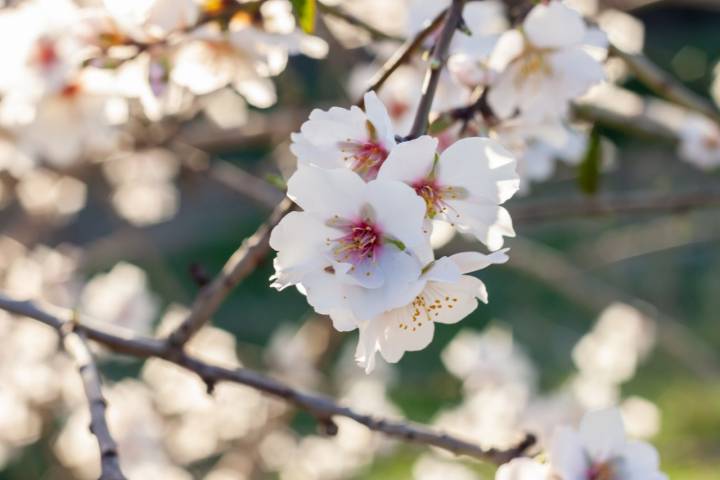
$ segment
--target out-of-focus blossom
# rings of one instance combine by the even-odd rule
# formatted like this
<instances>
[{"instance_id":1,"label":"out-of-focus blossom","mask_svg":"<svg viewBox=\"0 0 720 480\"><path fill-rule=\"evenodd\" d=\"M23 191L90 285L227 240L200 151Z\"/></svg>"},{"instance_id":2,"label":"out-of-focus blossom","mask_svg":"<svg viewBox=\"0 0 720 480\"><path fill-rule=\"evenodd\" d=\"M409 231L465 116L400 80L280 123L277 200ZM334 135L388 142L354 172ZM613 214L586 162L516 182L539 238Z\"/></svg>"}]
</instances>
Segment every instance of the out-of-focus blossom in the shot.
<instances>
[{"instance_id":1,"label":"out-of-focus blossom","mask_svg":"<svg viewBox=\"0 0 720 480\"><path fill-rule=\"evenodd\" d=\"M292 135L291 151L295 154L300 165L310 165L326 168L349 168L367 180L373 180L396 144L393 126L386 108L373 91L364 96L365 112L355 106L348 109L334 107L326 111L316 109L311 112L309 120L303 123L300 132Z\"/></svg>"},{"instance_id":2,"label":"out-of-focus blossom","mask_svg":"<svg viewBox=\"0 0 720 480\"><path fill-rule=\"evenodd\" d=\"M497 326L491 326L481 333L470 330L463 330L455 336L442 353L442 361L448 371L463 381L464 388L470 392L489 386L516 385L525 386L528 390L533 390L536 380L536 373L532 363L522 348L513 341L512 333L505 328Z\"/></svg>"},{"instance_id":3,"label":"out-of-focus blossom","mask_svg":"<svg viewBox=\"0 0 720 480\"><path fill-rule=\"evenodd\" d=\"M490 67L489 62L490 56L494 49L499 37L509 27L503 3L498 1L468 2L463 11L463 18L471 34L459 34L455 36L450 48L448 63L448 69L461 83L469 88L491 84L495 74Z\"/></svg>"},{"instance_id":4,"label":"out-of-focus blossom","mask_svg":"<svg viewBox=\"0 0 720 480\"><path fill-rule=\"evenodd\" d=\"M62 220L74 215L85 206L86 198L86 188L85 184L73 177L59 174L43 168L37 168L22 175L16 187L16 192L18 199L25 210L32 215L45 216L51 219Z\"/></svg>"},{"instance_id":5,"label":"out-of-focus blossom","mask_svg":"<svg viewBox=\"0 0 720 480\"><path fill-rule=\"evenodd\" d=\"M550 462L553 473L563 480L584 480L588 478L602 478L630 480L660 480L668 478L659 471L659 461L657 452L652 446L643 442L626 440L621 414L618 409L608 409L589 413L583 418L577 431L569 427L560 427L556 430L550 450Z\"/></svg>"},{"instance_id":6,"label":"out-of-focus blossom","mask_svg":"<svg viewBox=\"0 0 720 480\"><path fill-rule=\"evenodd\" d=\"M165 38L170 33L187 29L195 25L201 14L200 1L196 0L104 0L104 4L108 12L122 29L137 41L150 42Z\"/></svg>"},{"instance_id":7,"label":"out-of-focus blossom","mask_svg":"<svg viewBox=\"0 0 720 480\"><path fill-rule=\"evenodd\" d=\"M500 205L513 196L517 190L519 182L516 172L516 162L512 155L499 144L491 140L477 137L462 139L454 143L438 156L437 152L438 140L429 136L424 136L402 143L392 150L378 173L378 179L402 181L410 185L426 203L426 216L430 219L444 220L456 227L459 231L471 233L493 251L503 246L503 236L514 236L512 221L508 212Z\"/></svg>"},{"instance_id":8,"label":"out-of-focus blossom","mask_svg":"<svg viewBox=\"0 0 720 480\"><path fill-rule=\"evenodd\" d=\"M378 351L385 360L391 363L397 363L405 352L422 350L430 343L433 337L435 323L453 324L459 322L478 307L478 299L487 304L487 291L483 282L477 278L468 274L494 264L507 262L508 258L504 251L499 251L489 255L484 255L477 252L467 252L437 259L423 274L420 279L426 283L421 293L409 304L386 312L381 315L366 322L359 323L360 336L356 353L356 361L369 373L375 366L375 356Z\"/></svg>"},{"instance_id":9,"label":"out-of-focus blossom","mask_svg":"<svg viewBox=\"0 0 720 480\"><path fill-rule=\"evenodd\" d=\"M154 148L119 155L108 159L103 165L105 175L115 189L112 199L114 207L119 214L130 222L137 225L144 225L156 223L172 218L178 209L179 194L173 182L179 171L179 163L177 159L170 151L159 148Z\"/></svg>"},{"instance_id":10,"label":"out-of-focus blossom","mask_svg":"<svg viewBox=\"0 0 720 480\"><path fill-rule=\"evenodd\" d=\"M161 419L154 408L148 389L140 383L132 380L126 380L104 390L109 405L107 417L110 430L118 445L118 450L121 467L129 478L146 478L151 473L161 478L171 480L189 480L191 476L172 463L163 447L164 430ZM85 403L77 405L64 426L54 446L55 453L63 464L72 470L76 478L88 480L99 476L100 470L97 441L87 427L89 423L89 414Z\"/></svg>"},{"instance_id":11,"label":"out-of-focus blossom","mask_svg":"<svg viewBox=\"0 0 720 480\"><path fill-rule=\"evenodd\" d=\"M602 65L582 48L588 29L581 16L558 0L553 0L547 4L537 4L524 20L523 28L509 31L501 36L490 58L490 66L501 73L491 86L488 101L494 112L501 118L508 118L519 110L522 115L532 117L565 116L570 100L583 94L592 86L602 81L604 77Z\"/></svg>"},{"instance_id":12,"label":"out-of-focus blossom","mask_svg":"<svg viewBox=\"0 0 720 480\"><path fill-rule=\"evenodd\" d=\"M413 480L478 480L480 476L467 467L457 462L446 461L427 454L420 457L413 466Z\"/></svg>"},{"instance_id":13,"label":"out-of-focus blossom","mask_svg":"<svg viewBox=\"0 0 720 480\"><path fill-rule=\"evenodd\" d=\"M641 439L647 439L656 435L660 431L661 415L659 409L655 404L648 400L637 396L631 396L624 400L620 406L626 431L630 437Z\"/></svg>"},{"instance_id":14,"label":"out-of-focus blossom","mask_svg":"<svg viewBox=\"0 0 720 480\"><path fill-rule=\"evenodd\" d=\"M549 466L529 458L518 458L500 466L496 473L495 480L549 480L551 479Z\"/></svg>"},{"instance_id":15,"label":"out-of-focus blossom","mask_svg":"<svg viewBox=\"0 0 720 480\"><path fill-rule=\"evenodd\" d=\"M720 127L713 121L705 117L698 115L690 115L684 122L680 130L680 143L679 150L680 154L684 160L702 169L707 170L717 168L720 164Z\"/></svg>"},{"instance_id":16,"label":"out-of-focus blossom","mask_svg":"<svg viewBox=\"0 0 720 480\"><path fill-rule=\"evenodd\" d=\"M598 26L607 34L608 39L613 45L622 50L629 53L638 53L642 52L645 40L645 29L643 23L635 17L621 11L613 9L604 9L597 17Z\"/></svg>"},{"instance_id":17,"label":"out-of-focus blossom","mask_svg":"<svg viewBox=\"0 0 720 480\"><path fill-rule=\"evenodd\" d=\"M149 333L152 329L152 324L158 311L158 300L148 291L148 282L145 272L136 266L126 263L119 263L108 273L95 275L87 284L82 293L80 305L80 311L97 320L130 329L138 333Z\"/></svg>"},{"instance_id":18,"label":"out-of-focus blossom","mask_svg":"<svg viewBox=\"0 0 720 480\"><path fill-rule=\"evenodd\" d=\"M265 354L272 369L276 376L286 382L297 387L309 388L316 387L319 383L321 376L316 364L327 346L329 339L329 331L325 326L325 319L314 318L305 322L301 327L296 329L289 325L283 325L274 332L270 340Z\"/></svg>"}]
</instances>

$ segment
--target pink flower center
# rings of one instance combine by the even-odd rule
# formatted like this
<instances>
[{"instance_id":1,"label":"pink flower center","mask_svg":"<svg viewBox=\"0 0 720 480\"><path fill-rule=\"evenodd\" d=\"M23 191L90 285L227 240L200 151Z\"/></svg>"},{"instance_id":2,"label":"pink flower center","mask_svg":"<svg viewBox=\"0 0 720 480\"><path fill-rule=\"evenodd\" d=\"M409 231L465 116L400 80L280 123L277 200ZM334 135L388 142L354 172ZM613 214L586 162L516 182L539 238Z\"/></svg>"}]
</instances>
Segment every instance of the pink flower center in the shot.
<instances>
[{"instance_id":1,"label":"pink flower center","mask_svg":"<svg viewBox=\"0 0 720 480\"><path fill-rule=\"evenodd\" d=\"M377 256L383 244L383 239L382 234L378 227L364 220L349 224L345 229L346 234L336 240L337 245L333 251L335 257L339 262L350 263L357 265L366 261L373 261Z\"/></svg>"},{"instance_id":2,"label":"pink flower center","mask_svg":"<svg viewBox=\"0 0 720 480\"><path fill-rule=\"evenodd\" d=\"M50 39L42 38L36 42L33 58L34 62L42 69L47 70L53 68L59 59L54 43Z\"/></svg>"},{"instance_id":3,"label":"pink flower center","mask_svg":"<svg viewBox=\"0 0 720 480\"><path fill-rule=\"evenodd\" d=\"M444 211L448 208L444 205L443 198L443 193L436 181L427 179L422 179L413 183L412 186L417 194L425 201L427 210L426 211L426 215L430 218L432 218L439 213Z\"/></svg>"},{"instance_id":4,"label":"pink flower center","mask_svg":"<svg viewBox=\"0 0 720 480\"><path fill-rule=\"evenodd\" d=\"M593 464L590 468L587 473L587 480L613 480L614 474L612 466L610 462L605 462L603 463Z\"/></svg>"},{"instance_id":5,"label":"pink flower center","mask_svg":"<svg viewBox=\"0 0 720 480\"><path fill-rule=\"evenodd\" d=\"M366 180L371 180L375 178L381 166L388 156L388 152L384 146L375 140L369 140L363 143L348 140L340 143L340 150L347 155L344 159L349 164L350 168Z\"/></svg>"}]
</instances>

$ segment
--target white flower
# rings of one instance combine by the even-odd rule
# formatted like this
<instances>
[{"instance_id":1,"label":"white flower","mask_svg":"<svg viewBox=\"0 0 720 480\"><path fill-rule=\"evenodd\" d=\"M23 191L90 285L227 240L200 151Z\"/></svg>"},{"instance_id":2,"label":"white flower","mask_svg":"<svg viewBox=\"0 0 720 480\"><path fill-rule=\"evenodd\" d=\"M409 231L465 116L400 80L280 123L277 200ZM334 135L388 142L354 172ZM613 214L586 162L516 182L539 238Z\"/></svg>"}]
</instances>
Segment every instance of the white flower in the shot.
<instances>
[{"instance_id":1,"label":"white flower","mask_svg":"<svg viewBox=\"0 0 720 480\"><path fill-rule=\"evenodd\" d=\"M697 115L690 115L682 125L679 132L680 136L680 144L679 151L682 158L697 167L707 170L720 167L720 127L713 121L703 116Z\"/></svg>"},{"instance_id":2,"label":"white flower","mask_svg":"<svg viewBox=\"0 0 720 480\"><path fill-rule=\"evenodd\" d=\"M509 212L499 205L511 197L518 190L519 180L515 171L516 163L512 155L496 142L486 138L473 137L459 140L440 154L436 154L438 140L429 136L424 136L399 144L390 154L378 174L379 179L399 180L409 184L426 203L428 218L448 221L461 231L471 233L492 250L502 248L504 236L515 236Z\"/></svg>"},{"instance_id":3,"label":"white flower","mask_svg":"<svg viewBox=\"0 0 720 480\"><path fill-rule=\"evenodd\" d=\"M558 1L536 5L525 19L522 30L511 30L502 35L490 59L490 66L501 72L491 88L487 99L494 112L501 118L508 118L519 110L524 115L540 117L565 115L569 101L583 94L592 86L603 80L604 76L602 65L583 49L583 43L588 33L587 27L579 14Z\"/></svg>"},{"instance_id":4,"label":"white flower","mask_svg":"<svg viewBox=\"0 0 720 480\"><path fill-rule=\"evenodd\" d=\"M200 3L195 0L104 0L104 5L111 16L124 31L138 41L147 42L155 41L165 38L169 33L191 27L196 24L200 16Z\"/></svg>"},{"instance_id":5,"label":"white flower","mask_svg":"<svg viewBox=\"0 0 720 480\"><path fill-rule=\"evenodd\" d=\"M503 263L509 259L503 250L486 256L477 252L466 252L438 259L423 273L421 280L425 284L423 289L412 301L401 307L388 311L377 317L365 322L360 322L360 336L356 352L356 362L368 372L373 370L375 363L375 355L378 351L388 363L397 363L405 352L422 350L431 342L434 331L434 323L454 324L460 321L477 308L479 299L487 304L487 289L482 281L468 273L483 269L492 264Z\"/></svg>"},{"instance_id":6,"label":"white flower","mask_svg":"<svg viewBox=\"0 0 720 480\"><path fill-rule=\"evenodd\" d=\"M366 180L373 180L391 151L396 145L392 122L385 107L374 92L369 92L364 96L365 112L356 106L347 109L333 107L327 111L316 109L311 112L309 119L302 125L299 133L292 134L291 151L297 156L299 165L312 165L324 168L348 168L356 172Z\"/></svg>"},{"instance_id":7,"label":"white flower","mask_svg":"<svg viewBox=\"0 0 720 480\"><path fill-rule=\"evenodd\" d=\"M459 82L470 88L474 88L479 85L488 85L493 78L493 73L489 65L489 59L499 37L508 27L504 5L500 2L490 1L468 3L465 7L463 13L463 17L471 33L470 35L458 34L453 39L448 60L448 69Z\"/></svg>"},{"instance_id":8,"label":"white flower","mask_svg":"<svg viewBox=\"0 0 720 480\"><path fill-rule=\"evenodd\" d=\"M424 203L410 188L400 182L377 180L366 183L356 174L344 168L328 170L305 166L299 169L288 181L288 196L305 211L289 213L271 233L270 246L279 252L274 263L276 271L273 286L279 289L296 284L317 312L330 315L338 330L353 330L357 325L348 321L346 311L359 321L369 320L388 310L409 303L423 288L419 279L422 267L432 259L429 241L423 230Z\"/></svg>"},{"instance_id":9,"label":"white flower","mask_svg":"<svg viewBox=\"0 0 720 480\"><path fill-rule=\"evenodd\" d=\"M496 473L495 480L551 480L549 467L530 458L516 458L509 462L500 466Z\"/></svg>"},{"instance_id":10,"label":"white flower","mask_svg":"<svg viewBox=\"0 0 720 480\"><path fill-rule=\"evenodd\" d=\"M550 451L550 463L554 474L561 480L662 480L668 478L659 469L659 459L656 450L645 442L626 440L621 413L617 407L588 413L583 417L578 431L568 427L559 427L554 434Z\"/></svg>"}]
</instances>

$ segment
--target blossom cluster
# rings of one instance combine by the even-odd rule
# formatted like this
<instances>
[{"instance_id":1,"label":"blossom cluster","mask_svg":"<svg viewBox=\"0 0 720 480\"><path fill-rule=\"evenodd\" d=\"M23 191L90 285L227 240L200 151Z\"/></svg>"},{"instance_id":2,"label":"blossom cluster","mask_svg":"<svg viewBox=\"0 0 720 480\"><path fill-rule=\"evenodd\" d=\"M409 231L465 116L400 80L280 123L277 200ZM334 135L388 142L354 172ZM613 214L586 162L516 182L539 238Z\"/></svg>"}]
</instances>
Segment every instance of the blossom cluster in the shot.
<instances>
[{"instance_id":1,"label":"blossom cluster","mask_svg":"<svg viewBox=\"0 0 720 480\"><path fill-rule=\"evenodd\" d=\"M364 96L365 112L357 107L313 111L293 139L291 149L298 158L298 169L288 181L288 196L304 210L288 214L273 230L269 244L278 252L272 286L279 289L294 285L303 293L316 312L329 315L338 331L361 330L356 359L368 372L374 368L376 351L389 362L397 362L405 351L421 350L431 342L435 323L456 323L473 311L480 301L487 302L486 286L470 273L507 260L502 237L514 235L511 218L501 205L517 191L519 185L513 156L494 140L477 137L464 138L438 153L438 140L428 135L398 143L388 112L373 91ZM433 222L444 222L482 241L493 253L466 252L435 259L431 242Z\"/></svg>"},{"instance_id":2,"label":"blossom cluster","mask_svg":"<svg viewBox=\"0 0 720 480\"><path fill-rule=\"evenodd\" d=\"M179 168L178 154L165 148L162 124L150 130L147 125L163 121L174 125L200 116L223 129L240 126L247 120L247 104L261 109L275 104L277 96L272 78L285 70L290 55L303 54L317 58L326 56L328 46L323 39L303 33L297 26L289 0L255 2L176 0L124 1L28 0L0 9L0 61L5 72L0 80L0 174L7 178L0 178L0 207L6 190L14 191L28 213L63 219L77 213L86 203L85 186L78 174L79 168L100 163L113 190L111 202L120 216L133 224L144 225L165 221L177 211L178 195L173 180ZM146 166L151 175L139 175L137 166Z\"/></svg>"}]
</instances>

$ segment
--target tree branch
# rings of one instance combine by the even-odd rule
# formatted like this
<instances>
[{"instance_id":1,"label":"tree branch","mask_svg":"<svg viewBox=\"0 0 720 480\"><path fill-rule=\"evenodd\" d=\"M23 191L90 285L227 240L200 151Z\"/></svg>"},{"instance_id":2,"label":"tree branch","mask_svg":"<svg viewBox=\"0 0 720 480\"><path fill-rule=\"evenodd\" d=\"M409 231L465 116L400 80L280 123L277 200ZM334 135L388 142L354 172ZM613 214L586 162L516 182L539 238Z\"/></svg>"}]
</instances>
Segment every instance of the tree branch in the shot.
<instances>
[{"instance_id":1,"label":"tree branch","mask_svg":"<svg viewBox=\"0 0 720 480\"><path fill-rule=\"evenodd\" d=\"M386 33L374 27L361 19L334 5L328 5L322 2L317 2L318 10L326 15L340 19L350 25L363 29L375 40L385 40L397 42L402 42L403 38Z\"/></svg>"},{"instance_id":2,"label":"tree branch","mask_svg":"<svg viewBox=\"0 0 720 480\"><path fill-rule=\"evenodd\" d=\"M608 215L653 213L654 212L683 212L691 209L720 206L720 189L713 190L675 193L633 192L620 195L524 202L509 206L513 220L524 223L541 222L565 219L572 217L592 217Z\"/></svg>"},{"instance_id":3,"label":"tree branch","mask_svg":"<svg viewBox=\"0 0 720 480\"><path fill-rule=\"evenodd\" d=\"M465 0L453 0L451 5L448 10L445 22L433 50L424 82L422 93L413 125L406 139L412 139L424 134L427 130L430 112L442 71L445 64L449 47L454 34L462 20L462 14L465 4Z\"/></svg>"},{"instance_id":4,"label":"tree branch","mask_svg":"<svg viewBox=\"0 0 720 480\"><path fill-rule=\"evenodd\" d=\"M477 445L447 434L435 431L427 427L399 420L390 420L356 412L351 408L338 404L331 398L304 393L262 374L243 368L229 369L209 364L184 352L171 348L162 340L137 336L116 328L114 333L86 322L74 324L75 331L117 352L141 358L156 357L173 363L195 373L212 388L217 382L229 382L242 384L286 401L298 408L308 412L325 425L333 426L332 417L337 416L348 418L386 436L409 442L437 447L462 455L501 464L524 454L535 442L535 437L529 433L514 447L506 450L484 449ZM54 314L28 301L16 301L0 294L0 308L14 314L32 318L62 331L70 322L73 312L53 307L58 313Z\"/></svg>"},{"instance_id":5,"label":"tree branch","mask_svg":"<svg viewBox=\"0 0 720 480\"><path fill-rule=\"evenodd\" d=\"M652 62L643 53L629 53L610 43L609 53L623 60L635 75L637 79L648 87L658 95L676 104L700 113L720 124L720 111L709 101L694 92Z\"/></svg>"},{"instance_id":6,"label":"tree branch","mask_svg":"<svg viewBox=\"0 0 720 480\"><path fill-rule=\"evenodd\" d=\"M87 399L91 419L90 424L90 431L96 438L100 452L101 470L100 480L127 480L121 470L118 456L117 445L110 432L106 419L106 401L102 393L100 375L91 353L88 347L83 333L72 332L73 323L65 322L58 325L58 329L63 339L64 348L73 358L80 374Z\"/></svg>"},{"instance_id":7,"label":"tree branch","mask_svg":"<svg viewBox=\"0 0 720 480\"><path fill-rule=\"evenodd\" d=\"M443 21L447 13L447 9L442 11L429 23L412 38L406 41L386 62L370 81L370 85L365 92L375 91L379 90L387 80L400 66L409 61L414 52L419 49L430 34L436 30ZM363 99L360 99L356 105L363 107Z\"/></svg>"},{"instance_id":8,"label":"tree branch","mask_svg":"<svg viewBox=\"0 0 720 480\"><path fill-rule=\"evenodd\" d=\"M268 220L260 226L252 236L248 237L226 262L221 271L208 285L201 289L192 305L190 314L167 338L169 345L176 349L180 349L213 315L230 292L244 279L253 272L257 265L269 251L269 240L271 231L287 213L291 211L294 207L291 199L285 198L275 209Z\"/></svg>"}]
</instances>

